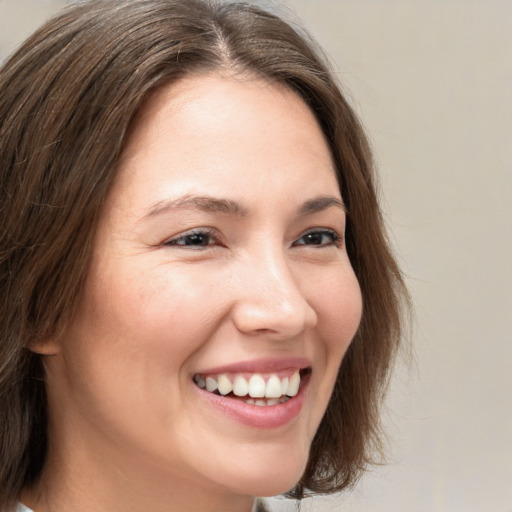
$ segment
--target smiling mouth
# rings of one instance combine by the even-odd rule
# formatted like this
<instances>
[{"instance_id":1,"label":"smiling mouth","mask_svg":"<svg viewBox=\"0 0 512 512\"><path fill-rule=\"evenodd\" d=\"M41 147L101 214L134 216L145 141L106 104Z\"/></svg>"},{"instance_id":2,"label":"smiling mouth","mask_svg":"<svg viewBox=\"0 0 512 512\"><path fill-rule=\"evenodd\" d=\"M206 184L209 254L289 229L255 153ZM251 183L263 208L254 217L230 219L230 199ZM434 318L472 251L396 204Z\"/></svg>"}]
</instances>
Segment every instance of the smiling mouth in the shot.
<instances>
[{"instance_id":1,"label":"smiling mouth","mask_svg":"<svg viewBox=\"0 0 512 512\"><path fill-rule=\"evenodd\" d=\"M312 372L310 367L283 374L273 373L269 374L257 373L225 373L204 375L200 374L194 375L193 380L196 386L210 393L232 399L240 400L250 405L261 406L275 406L286 402L298 394L302 380Z\"/></svg>"}]
</instances>

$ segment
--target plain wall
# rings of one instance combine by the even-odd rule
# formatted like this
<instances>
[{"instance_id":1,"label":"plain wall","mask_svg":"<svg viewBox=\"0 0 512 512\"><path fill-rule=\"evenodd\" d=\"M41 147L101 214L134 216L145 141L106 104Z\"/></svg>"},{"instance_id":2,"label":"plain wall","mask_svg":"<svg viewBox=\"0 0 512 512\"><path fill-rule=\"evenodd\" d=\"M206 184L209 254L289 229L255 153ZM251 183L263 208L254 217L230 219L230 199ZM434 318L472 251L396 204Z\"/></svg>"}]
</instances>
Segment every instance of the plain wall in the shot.
<instances>
[{"instance_id":1,"label":"plain wall","mask_svg":"<svg viewBox=\"0 0 512 512\"><path fill-rule=\"evenodd\" d=\"M512 270L512 203L510 196L512 189L512 2L507 0L314 0L291 0L286 3L296 11L328 53L372 139L381 176L386 218L415 303L416 317L413 338L415 363L398 368L385 410L389 450L388 465L371 469L355 490L335 498L307 500L302 511L393 512L512 512ZM0 0L0 60L64 1L53 0ZM293 504L273 499L272 506L279 512L295 510Z\"/></svg>"}]
</instances>

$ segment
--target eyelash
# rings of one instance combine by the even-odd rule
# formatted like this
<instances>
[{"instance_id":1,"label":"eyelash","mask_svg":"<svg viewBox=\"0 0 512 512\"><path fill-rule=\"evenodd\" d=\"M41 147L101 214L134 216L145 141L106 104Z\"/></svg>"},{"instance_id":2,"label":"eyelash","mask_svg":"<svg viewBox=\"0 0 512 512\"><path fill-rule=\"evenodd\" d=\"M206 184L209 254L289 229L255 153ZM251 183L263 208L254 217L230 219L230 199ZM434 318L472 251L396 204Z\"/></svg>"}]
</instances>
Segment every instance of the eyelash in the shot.
<instances>
[{"instance_id":1,"label":"eyelash","mask_svg":"<svg viewBox=\"0 0 512 512\"><path fill-rule=\"evenodd\" d=\"M198 228L187 232L176 237L164 243L165 246L170 246L185 247L189 249L198 250L211 245L215 245L224 246L214 228ZM303 246L310 245L317 248L322 247L334 246L340 248L342 244L342 237L334 230L323 228L313 228L302 234L292 245L295 246ZM320 237L320 243L300 243L299 240L309 236ZM328 239L327 243L321 243L326 237ZM308 241L315 241L311 237Z\"/></svg>"},{"instance_id":2,"label":"eyelash","mask_svg":"<svg viewBox=\"0 0 512 512\"><path fill-rule=\"evenodd\" d=\"M330 229L320 228L314 228L309 230L303 234L299 238L293 245L295 246L300 245L312 245L316 247L336 246L337 248L341 248L341 236L335 231ZM304 243L297 243L297 241L309 236L313 236L317 237L319 236L324 240L326 236L329 240L329 243L314 243L310 244Z\"/></svg>"},{"instance_id":3,"label":"eyelash","mask_svg":"<svg viewBox=\"0 0 512 512\"><path fill-rule=\"evenodd\" d=\"M219 245L223 245L220 241L214 229L210 228L197 228L199 229L194 229L178 236L164 243L164 245L169 246L174 246L192 248L201 248L205 247L210 246L212 241ZM196 243L188 244L182 242L191 241L195 237L197 241L202 237L208 237L207 243Z\"/></svg>"}]
</instances>

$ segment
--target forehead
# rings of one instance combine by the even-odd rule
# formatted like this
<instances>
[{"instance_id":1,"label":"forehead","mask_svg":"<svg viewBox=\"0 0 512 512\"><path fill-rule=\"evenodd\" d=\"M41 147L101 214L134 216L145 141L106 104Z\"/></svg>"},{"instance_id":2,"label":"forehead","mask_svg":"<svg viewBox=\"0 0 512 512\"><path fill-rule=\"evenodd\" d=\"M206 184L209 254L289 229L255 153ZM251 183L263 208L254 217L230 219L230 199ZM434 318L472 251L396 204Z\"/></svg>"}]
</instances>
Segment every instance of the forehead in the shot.
<instances>
[{"instance_id":1,"label":"forehead","mask_svg":"<svg viewBox=\"0 0 512 512\"><path fill-rule=\"evenodd\" d=\"M293 175L296 182L313 188L316 182L328 182L330 187L338 188L330 149L315 117L308 106L297 94L281 84L274 84L264 80L211 74L189 77L156 90L142 107L133 125L121 159L116 189L152 189L152 196L171 187L173 194L198 193L191 189L200 182L208 194L226 195L227 186L234 193L251 190L253 196L260 188L261 180L271 178L275 186L287 190L286 181Z\"/></svg>"},{"instance_id":2,"label":"forehead","mask_svg":"<svg viewBox=\"0 0 512 512\"><path fill-rule=\"evenodd\" d=\"M129 158L152 139L156 142L163 136L191 136L209 134L210 138L202 141L206 145L215 132L219 138L226 135L245 137L257 138L265 135L261 129L264 120L278 122L281 126L281 132L302 136L308 143L312 150L316 148L323 152L327 146L327 142L313 113L303 99L284 84L250 76L227 74L209 73L202 75L192 75L170 84L161 87L152 93L142 106L132 125L123 158ZM186 132L189 127L194 133ZM165 126L165 133L161 131Z\"/></svg>"}]
</instances>

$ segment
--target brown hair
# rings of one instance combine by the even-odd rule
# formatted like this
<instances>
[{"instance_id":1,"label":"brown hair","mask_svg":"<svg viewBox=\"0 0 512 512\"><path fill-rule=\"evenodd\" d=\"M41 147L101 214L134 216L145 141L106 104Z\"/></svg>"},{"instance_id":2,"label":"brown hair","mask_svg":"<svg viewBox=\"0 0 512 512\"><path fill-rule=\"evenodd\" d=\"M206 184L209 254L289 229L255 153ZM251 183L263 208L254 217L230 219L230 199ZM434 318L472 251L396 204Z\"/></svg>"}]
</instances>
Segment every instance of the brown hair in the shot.
<instances>
[{"instance_id":1,"label":"brown hair","mask_svg":"<svg viewBox=\"0 0 512 512\"><path fill-rule=\"evenodd\" d=\"M315 47L282 19L247 3L194 0L92 0L70 7L35 33L7 62L0 73L0 288L3 294L0 309L0 508L11 506L23 488L35 481L43 468L46 451L46 401L42 358L28 350L31 342L53 337L70 321L87 273L96 225L115 173L129 127L149 92L192 73L226 69L250 73L283 84L299 94L315 114L330 145L337 168L340 187L348 210L347 249L362 290L364 310L361 326L342 363L333 396L312 445L306 472L289 495L300 498L309 493L337 492L353 483L379 447L378 408L400 336L402 298L406 296L399 270L389 250L377 199L370 150L361 126Z\"/></svg>"}]
</instances>

